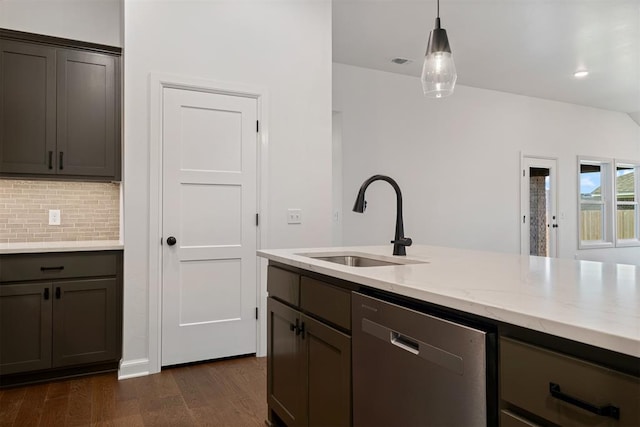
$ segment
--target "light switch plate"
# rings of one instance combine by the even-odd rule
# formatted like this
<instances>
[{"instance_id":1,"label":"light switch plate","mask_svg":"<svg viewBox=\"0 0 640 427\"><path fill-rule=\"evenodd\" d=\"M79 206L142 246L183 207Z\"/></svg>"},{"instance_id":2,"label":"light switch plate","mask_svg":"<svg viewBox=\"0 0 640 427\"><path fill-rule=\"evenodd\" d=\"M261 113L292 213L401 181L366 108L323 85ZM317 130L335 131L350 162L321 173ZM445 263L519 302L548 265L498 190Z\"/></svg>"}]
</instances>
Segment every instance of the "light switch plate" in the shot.
<instances>
[{"instance_id":1,"label":"light switch plate","mask_svg":"<svg viewBox=\"0 0 640 427\"><path fill-rule=\"evenodd\" d=\"M300 209L288 209L287 214L287 223L290 224L301 224L302 222L302 210Z\"/></svg>"},{"instance_id":2,"label":"light switch plate","mask_svg":"<svg viewBox=\"0 0 640 427\"><path fill-rule=\"evenodd\" d=\"M60 225L61 223L61 211L56 209L57 210L49 210L49 225Z\"/></svg>"}]
</instances>

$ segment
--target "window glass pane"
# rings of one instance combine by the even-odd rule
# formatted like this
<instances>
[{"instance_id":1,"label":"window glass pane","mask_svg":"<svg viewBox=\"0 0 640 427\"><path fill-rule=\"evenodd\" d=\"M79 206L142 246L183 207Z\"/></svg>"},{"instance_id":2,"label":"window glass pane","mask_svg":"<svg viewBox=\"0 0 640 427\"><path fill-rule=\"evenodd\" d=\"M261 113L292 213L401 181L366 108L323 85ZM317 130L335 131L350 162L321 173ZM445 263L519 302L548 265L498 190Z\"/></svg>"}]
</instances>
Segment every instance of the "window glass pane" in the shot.
<instances>
[{"instance_id":1,"label":"window glass pane","mask_svg":"<svg viewBox=\"0 0 640 427\"><path fill-rule=\"evenodd\" d=\"M618 202L636 202L635 191L635 180L634 167L630 166L618 166L616 172L616 198Z\"/></svg>"},{"instance_id":2,"label":"window glass pane","mask_svg":"<svg viewBox=\"0 0 640 427\"><path fill-rule=\"evenodd\" d=\"M636 215L637 205L617 205L617 239L636 239Z\"/></svg>"},{"instance_id":3,"label":"window glass pane","mask_svg":"<svg viewBox=\"0 0 640 427\"><path fill-rule=\"evenodd\" d=\"M604 205L600 204L596 204L580 203L580 213L581 241L604 241Z\"/></svg>"},{"instance_id":4,"label":"window glass pane","mask_svg":"<svg viewBox=\"0 0 640 427\"><path fill-rule=\"evenodd\" d=\"M601 201L602 199L601 179L602 175L602 169L601 165L581 164L580 167L580 192L582 201Z\"/></svg>"}]
</instances>

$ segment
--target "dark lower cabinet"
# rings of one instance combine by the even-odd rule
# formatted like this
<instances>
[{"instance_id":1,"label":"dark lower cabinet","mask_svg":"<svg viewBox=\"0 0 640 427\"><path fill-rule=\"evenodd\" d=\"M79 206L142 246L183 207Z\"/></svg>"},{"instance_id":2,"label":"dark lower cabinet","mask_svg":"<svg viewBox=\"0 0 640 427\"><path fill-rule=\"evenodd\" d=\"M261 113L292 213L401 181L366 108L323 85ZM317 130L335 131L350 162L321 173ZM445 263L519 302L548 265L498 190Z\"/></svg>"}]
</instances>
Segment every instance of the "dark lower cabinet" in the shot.
<instances>
[{"instance_id":1,"label":"dark lower cabinet","mask_svg":"<svg viewBox=\"0 0 640 427\"><path fill-rule=\"evenodd\" d=\"M308 426L351 426L351 337L307 316L301 315L306 335L302 338L303 345L302 353L303 357L302 369L307 379L308 402L307 411Z\"/></svg>"},{"instance_id":2,"label":"dark lower cabinet","mask_svg":"<svg viewBox=\"0 0 640 427\"><path fill-rule=\"evenodd\" d=\"M52 361L53 367L58 367L98 362L117 358L118 354L116 313L117 309L116 278L108 279L82 280L56 283L53 316L53 338Z\"/></svg>"},{"instance_id":3,"label":"dark lower cabinet","mask_svg":"<svg viewBox=\"0 0 640 427\"><path fill-rule=\"evenodd\" d=\"M0 375L51 368L52 330L52 314L51 283L33 283L28 284L4 285L0 286Z\"/></svg>"},{"instance_id":4,"label":"dark lower cabinet","mask_svg":"<svg viewBox=\"0 0 640 427\"><path fill-rule=\"evenodd\" d=\"M557 425L570 427L587 426L622 426L635 427L640 426L640 379L587 361L502 336L500 340L500 384L502 404L501 421L503 426L538 426Z\"/></svg>"},{"instance_id":5,"label":"dark lower cabinet","mask_svg":"<svg viewBox=\"0 0 640 427\"><path fill-rule=\"evenodd\" d=\"M272 298L268 299L268 405L286 426L351 426L351 337L327 325L293 309Z\"/></svg>"},{"instance_id":6,"label":"dark lower cabinet","mask_svg":"<svg viewBox=\"0 0 640 427\"><path fill-rule=\"evenodd\" d=\"M267 347L268 363L268 402L270 413L270 420L274 425L299 426L351 426L351 338L348 334L337 329L322 321L312 312L303 311L304 303L299 309L286 304L278 299L278 290L284 287L273 284L273 280L283 280L296 286L300 281L293 277L286 277L290 273L277 270L270 268L270 296L267 301L268 315L268 343ZM332 312L328 321L340 320L344 316L350 317L350 313ZM337 291L327 284L329 291L341 292L336 296L342 297L342 291ZM303 286L302 295L306 293Z\"/></svg>"},{"instance_id":7,"label":"dark lower cabinet","mask_svg":"<svg viewBox=\"0 0 640 427\"><path fill-rule=\"evenodd\" d=\"M0 385L10 385L84 373L116 369L121 356L122 294L122 255L120 251L108 252L49 254L9 255L0 256Z\"/></svg>"},{"instance_id":8,"label":"dark lower cabinet","mask_svg":"<svg viewBox=\"0 0 640 427\"><path fill-rule=\"evenodd\" d=\"M275 411L282 421L288 426L306 425L306 393L302 393L306 386L305 377L302 366L303 361L301 340L296 333L295 325L300 325L300 313L272 298L268 298L267 302L268 316L268 342L267 346L268 368L268 403L271 410Z\"/></svg>"}]
</instances>

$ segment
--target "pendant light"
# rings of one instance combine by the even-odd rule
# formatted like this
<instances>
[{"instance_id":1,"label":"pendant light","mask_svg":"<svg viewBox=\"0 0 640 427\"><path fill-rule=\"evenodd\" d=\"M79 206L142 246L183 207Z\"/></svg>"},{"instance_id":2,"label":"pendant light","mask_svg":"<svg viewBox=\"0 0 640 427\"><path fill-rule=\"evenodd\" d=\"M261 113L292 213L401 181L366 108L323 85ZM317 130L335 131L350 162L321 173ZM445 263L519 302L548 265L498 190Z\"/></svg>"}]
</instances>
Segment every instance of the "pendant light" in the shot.
<instances>
[{"instance_id":1,"label":"pendant light","mask_svg":"<svg viewBox=\"0 0 640 427\"><path fill-rule=\"evenodd\" d=\"M426 97L437 98L445 97L452 94L454 89L457 77L455 66L448 40L446 30L441 28L439 13L439 0L437 0L437 17L435 23L435 27L430 33L422 71L421 79L423 90Z\"/></svg>"}]
</instances>

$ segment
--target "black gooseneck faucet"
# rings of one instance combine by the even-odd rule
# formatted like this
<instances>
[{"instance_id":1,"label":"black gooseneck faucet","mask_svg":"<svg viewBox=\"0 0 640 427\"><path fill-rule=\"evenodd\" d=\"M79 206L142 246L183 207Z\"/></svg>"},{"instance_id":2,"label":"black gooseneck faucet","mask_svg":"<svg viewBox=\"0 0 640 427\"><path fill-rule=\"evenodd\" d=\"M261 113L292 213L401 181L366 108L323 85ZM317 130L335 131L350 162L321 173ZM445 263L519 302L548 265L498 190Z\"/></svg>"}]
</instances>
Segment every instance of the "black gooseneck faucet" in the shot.
<instances>
[{"instance_id":1,"label":"black gooseneck faucet","mask_svg":"<svg viewBox=\"0 0 640 427\"><path fill-rule=\"evenodd\" d=\"M393 241L390 242L394 244L393 255L406 256L406 246L411 246L413 240L404 236L403 218L402 211L402 196L401 191L396 181L389 177L384 175L374 175L365 181L360 188L352 211L363 214L366 208L365 193L368 186L375 181L382 180L388 182L395 190L397 198L397 210L395 230L395 236Z\"/></svg>"}]
</instances>

